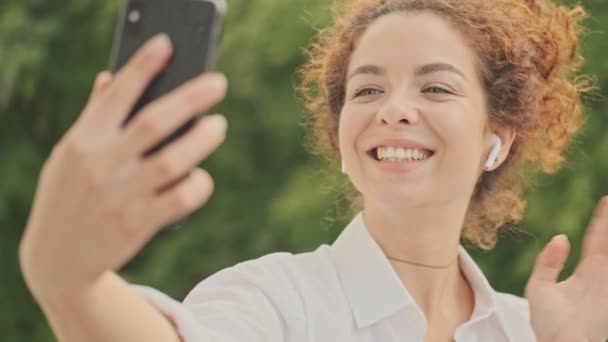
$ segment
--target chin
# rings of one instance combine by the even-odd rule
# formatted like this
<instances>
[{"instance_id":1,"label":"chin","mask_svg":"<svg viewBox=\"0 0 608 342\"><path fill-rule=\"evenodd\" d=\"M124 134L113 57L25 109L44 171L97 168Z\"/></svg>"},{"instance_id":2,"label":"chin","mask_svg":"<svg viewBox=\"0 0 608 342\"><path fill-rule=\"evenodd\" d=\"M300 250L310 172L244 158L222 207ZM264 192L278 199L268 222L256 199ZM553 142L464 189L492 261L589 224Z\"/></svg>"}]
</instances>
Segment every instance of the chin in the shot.
<instances>
[{"instance_id":1,"label":"chin","mask_svg":"<svg viewBox=\"0 0 608 342\"><path fill-rule=\"evenodd\" d=\"M376 188L374 192L369 194L364 194L365 204L380 208L384 208L394 210L404 210L423 206L428 203L428 200L424 194L418 191L414 191L411 188L397 189L393 185L392 188L388 188L384 189Z\"/></svg>"}]
</instances>

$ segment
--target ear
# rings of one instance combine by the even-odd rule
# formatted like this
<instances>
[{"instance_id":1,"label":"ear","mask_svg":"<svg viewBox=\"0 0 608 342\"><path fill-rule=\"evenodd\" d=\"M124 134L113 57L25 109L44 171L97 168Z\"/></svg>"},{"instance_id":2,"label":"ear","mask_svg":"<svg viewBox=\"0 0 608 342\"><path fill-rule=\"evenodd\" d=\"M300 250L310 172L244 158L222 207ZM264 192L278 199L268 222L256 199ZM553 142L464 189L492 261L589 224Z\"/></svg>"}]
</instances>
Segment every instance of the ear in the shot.
<instances>
[{"instance_id":1,"label":"ear","mask_svg":"<svg viewBox=\"0 0 608 342\"><path fill-rule=\"evenodd\" d=\"M491 170L495 170L501 165L502 165L507 158L511 150L511 148L516 137L516 130L512 127L497 127L492 131L488 132L486 136L487 141L491 143L491 138L492 134L496 134L500 139L502 143L502 146L498 154L496 162ZM492 148L492 145L489 145L485 155L484 162L487 158Z\"/></svg>"}]
</instances>

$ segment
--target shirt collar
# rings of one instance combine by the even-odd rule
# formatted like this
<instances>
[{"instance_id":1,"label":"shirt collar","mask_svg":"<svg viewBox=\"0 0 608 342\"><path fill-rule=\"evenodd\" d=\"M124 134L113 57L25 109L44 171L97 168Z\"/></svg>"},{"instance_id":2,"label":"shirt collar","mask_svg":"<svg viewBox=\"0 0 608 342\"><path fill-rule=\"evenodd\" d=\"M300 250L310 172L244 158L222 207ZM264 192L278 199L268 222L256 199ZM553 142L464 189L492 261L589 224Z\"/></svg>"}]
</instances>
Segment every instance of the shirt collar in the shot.
<instances>
[{"instance_id":1,"label":"shirt collar","mask_svg":"<svg viewBox=\"0 0 608 342\"><path fill-rule=\"evenodd\" d=\"M394 314L400 310L410 305L416 305L412 297L404 286L380 247L369 232L363 220L363 216L360 212L350 223L331 246L331 254L337 270L338 275L352 310L358 328L366 327ZM473 289L476 303L471 322L483 319L487 317L496 310L496 294L481 271L462 245L459 249L459 261L462 269Z\"/></svg>"},{"instance_id":2,"label":"shirt collar","mask_svg":"<svg viewBox=\"0 0 608 342\"><path fill-rule=\"evenodd\" d=\"M395 313L406 306L415 302L403 285L379 246L368 231L363 221L363 215L359 213L344 230L331 247L331 252L339 277L352 310L357 326L361 328L372 324Z\"/></svg>"}]
</instances>

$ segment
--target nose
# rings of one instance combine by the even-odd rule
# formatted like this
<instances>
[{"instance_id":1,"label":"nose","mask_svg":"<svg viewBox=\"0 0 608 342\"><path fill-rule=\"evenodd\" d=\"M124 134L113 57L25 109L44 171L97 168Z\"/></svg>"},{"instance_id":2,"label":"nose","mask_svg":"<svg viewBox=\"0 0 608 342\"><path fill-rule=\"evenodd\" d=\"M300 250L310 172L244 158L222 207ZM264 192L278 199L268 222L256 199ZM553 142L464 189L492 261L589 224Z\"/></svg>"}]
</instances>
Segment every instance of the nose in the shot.
<instances>
[{"instance_id":1,"label":"nose","mask_svg":"<svg viewBox=\"0 0 608 342\"><path fill-rule=\"evenodd\" d=\"M414 106L412 101L405 99L391 99L382 107L381 107L377 113L376 119L379 124L393 126L393 125L404 124L415 125L419 122L420 118L419 110Z\"/></svg>"}]
</instances>

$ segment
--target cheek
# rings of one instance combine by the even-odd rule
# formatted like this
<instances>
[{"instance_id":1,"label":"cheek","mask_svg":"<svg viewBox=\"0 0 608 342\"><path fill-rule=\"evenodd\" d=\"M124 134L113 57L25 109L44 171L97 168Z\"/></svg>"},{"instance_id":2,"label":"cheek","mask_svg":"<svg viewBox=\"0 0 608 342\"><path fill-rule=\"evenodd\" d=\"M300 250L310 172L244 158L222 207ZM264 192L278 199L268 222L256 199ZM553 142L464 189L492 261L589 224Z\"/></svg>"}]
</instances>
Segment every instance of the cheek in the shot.
<instances>
[{"instance_id":1,"label":"cheek","mask_svg":"<svg viewBox=\"0 0 608 342\"><path fill-rule=\"evenodd\" d=\"M482 151L482 142L484 122L483 113L477 109L465 106L457 106L448 111L444 110L442 119L437 121L435 127L443 141L444 149L447 153L446 156L450 163L460 164L464 167L470 166L477 167L477 163Z\"/></svg>"},{"instance_id":2,"label":"cheek","mask_svg":"<svg viewBox=\"0 0 608 342\"><path fill-rule=\"evenodd\" d=\"M339 142L340 150L343 155L346 154L355 153L357 141L359 137L365 129L369 121L369 115L363 110L357 106L353 106L345 105L340 116L339 127Z\"/></svg>"}]
</instances>

